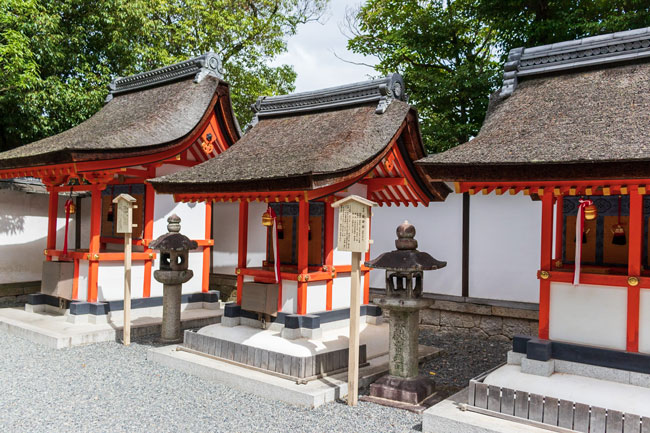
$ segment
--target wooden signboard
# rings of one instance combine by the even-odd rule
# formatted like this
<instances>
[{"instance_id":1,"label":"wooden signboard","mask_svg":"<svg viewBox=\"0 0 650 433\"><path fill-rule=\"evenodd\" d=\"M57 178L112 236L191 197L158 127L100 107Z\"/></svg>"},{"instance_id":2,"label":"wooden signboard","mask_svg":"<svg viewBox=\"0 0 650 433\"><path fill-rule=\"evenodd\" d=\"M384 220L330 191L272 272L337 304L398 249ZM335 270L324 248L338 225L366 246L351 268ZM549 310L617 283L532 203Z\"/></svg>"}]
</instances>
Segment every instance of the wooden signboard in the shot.
<instances>
[{"instance_id":1,"label":"wooden signboard","mask_svg":"<svg viewBox=\"0 0 650 433\"><path fill-rule=\"evenodd\" d=\"M123 341L124 345L130 345L130 320L131 298L131 264L132 250L133 210L135 206L136 199L128 194L121 194L112 201L117 205L116 226L116 233L124 233L124 314Z\"/></svg>"},{"instance_id":2,"label":"wooden signboard","mask_svg":"<svg viewBox=\"0 0 650 433\"><path fill-rule=\"evenodd\" d=\"M378 204L359 196L353 195L332 203L332 207L339 208L337 247L339 251L347 251L352 252L351 271L349 352L348 367L348 405L356 406L358 401L359 347L360 298L361 276L360 272L361 254L369 251L370 237L370 222L371 208Z\"/></svg>"}]
</instances>

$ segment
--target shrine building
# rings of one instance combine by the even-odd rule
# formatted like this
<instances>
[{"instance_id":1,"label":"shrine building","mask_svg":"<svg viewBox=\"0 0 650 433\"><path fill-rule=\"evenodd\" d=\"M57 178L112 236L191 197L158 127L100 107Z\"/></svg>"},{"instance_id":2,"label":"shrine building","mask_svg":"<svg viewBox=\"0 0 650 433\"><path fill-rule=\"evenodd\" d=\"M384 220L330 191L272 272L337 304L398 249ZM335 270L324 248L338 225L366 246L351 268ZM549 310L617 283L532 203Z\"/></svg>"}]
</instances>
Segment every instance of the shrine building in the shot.
<instances>
[{"instance_id":1,"label":"shrine building","mask_svg":"<svg viewBox=\"0 0 650 433\"><path fill-rule=\"evenodd\" d=\"M0 154L0 179L27 177L40 179L49 192L49 206L47 236L41 293L31 297L29 303L67 306L67 301L83 301L87 303L109 305L111 309L121 309L123 294L123 235L116 233L116 210L112 200L123 192L135 197L133 240L133 297L143 299L162 297L162 285L152 280L152 270L159 258L147 245L156 237L166 232L166 217L173 213L189 218L182 231L199 242L199 250L191 253L191 263L196 277L183 287L186 293L207 292L209 283L212 212L210 204L175 204L170 197L156 194L148 179L187 168L216 157L239 139L241 133L232 109L228 84L222 80L219 58L212 52L180 63L112 81L105 105L91 118L64 132ZM62 215L66 218L65 227L56 226ZM77 201L68 200L79 193L84 197ZM201 224L189 216L200 214Z\"/></svg>"},{"instance_id":2,"label":"shrine building","mask_svg":"<svg viewBox=\"0 0 650 433\"><path fill-rule=\"evenodd\" d=\"M650 354L650 246L648 229L650 214L650 150L646 144L650 132L650 29L646 28L531 48L512 49L504 68L503 86L491 96L487 116L479 134L468 142L445 152L429 156L416 163L434 186L440 182L455 182L456 192L485 195L525 195L541 203L541 246L539 252L539 338L542 345L552 347L553 358L615 368L650 371L650 362L639 368L637 354ZM522 244L518 247L524 255L529 245ZM494 245L494 253L499 255L499 245Z\"/></svg>"},{"instance_id":3,"label":"shrine building","mask_svg":"<svg viewBox=\"0 0 650 433\"><path fill-rule=\"evenodd\" d=\"M173 194L175 202L223 205L238 202L237 268L237 295L235 304L226 307L225 318L244 317L248 319L283 322L287 315L318 315L321 322L346 318L349 313L351 260L350 253L339 251L335 245L338 211L330 205L342 197L355 194L384 206L396 204L427 205L432 201L442 201L451 190L446 186L426 182L419 168L412 163L425 156L415 109L406 102L402 77L395 74L380 79L291 95L259 98L254 107L255 117L250 128L235 146L203 164L150 180L158 194ZM369 268L362 269L362 314L378 314L376 307L369 307ZM250 254L251 246L260 244L263 253Z\"/></svg>"}]
</instances>

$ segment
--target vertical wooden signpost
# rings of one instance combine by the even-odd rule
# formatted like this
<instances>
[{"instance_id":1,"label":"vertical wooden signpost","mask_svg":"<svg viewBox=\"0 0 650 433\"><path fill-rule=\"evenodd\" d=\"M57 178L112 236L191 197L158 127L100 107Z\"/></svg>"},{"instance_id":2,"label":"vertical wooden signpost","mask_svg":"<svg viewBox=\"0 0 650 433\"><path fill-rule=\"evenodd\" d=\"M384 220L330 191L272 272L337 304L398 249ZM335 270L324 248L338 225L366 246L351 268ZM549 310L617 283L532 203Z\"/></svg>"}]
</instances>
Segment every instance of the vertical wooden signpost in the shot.
<instances>
[{"instance_id":1,"label":"vertical wooden signpost","mask_svg":"<svg viewBox=\"0 0 650 433\"><path fill-rule=\"evenodd\" d=\"M348 374L348 405L356 407L358 400L359 350L360 294L361 281L360 266L362 254L369 250L370 238L370 222L371 208L378 204L359 196L353 195L332 203L332 207L339 208L337 247L339 251L348 251L352 253L351 270L350 315Z\"/></svg>"},{"instance_id":2,"label":"vertical wooden signpost","mask_svg":"<svg viewBox=\"0 0 650 433\"><path fill-rule=\"evenodd\" d=\"M116 233L124 233L124 313L123 336L123 344L127 346L130 345L130 321L131 299L131 284L132 250L133 209L137 207L134 204L137 200L128 194L121 194L112 201L117 205Z\"/></svg>"}]
</instances>

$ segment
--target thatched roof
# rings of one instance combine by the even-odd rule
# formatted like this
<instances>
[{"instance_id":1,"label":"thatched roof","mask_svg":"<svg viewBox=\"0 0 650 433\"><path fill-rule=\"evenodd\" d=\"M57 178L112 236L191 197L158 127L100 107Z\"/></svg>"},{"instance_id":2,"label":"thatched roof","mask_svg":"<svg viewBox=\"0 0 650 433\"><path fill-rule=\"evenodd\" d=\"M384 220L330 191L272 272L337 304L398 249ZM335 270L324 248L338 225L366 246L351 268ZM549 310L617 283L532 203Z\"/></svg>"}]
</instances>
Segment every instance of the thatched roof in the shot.
<instances>
[{"instance_id":1,"label":"thatched roof","mask_svg":"<svg viewBox=\"0 0 650 433\"><path fill-rule=\"evenodd\" d=\"M69 162L83 160L97 160L126 155L132 152L151 152L162 146L182 139L194 129L214 101L217 93L228 94L227 85L220 80L213 54L209 54L174 65L114 81L106 104L93 116L75 127L56 135L4 152L0 153L0 169Z\"/></svg>"},{"instance_id":2,"label":"thatched roof","mask_svg":"<svg viewBox=\"0 0 650 433\"><path fill-rule=\"evenodd\" d=\"M259 100L257 104L257 123L231 148L209 161L186 170L151 180L156 190L165 193L208 193L223 192L309 190L335 183L357 172L386 149L407 119L416 119L415 112L403 99L403 84L399 76L393 75L384 79L317 91ZM420 147L419 156L425 153L421 143L409 144Z\"/></svg>"},{"instance_id":3,"label":"thatched roof","mask_svg":"<svg viewBox=\"0 0 650 433\"><path fill-rule=\"evenodd\" d=\"M432 155L417 162L433 180L505 180L528 179L547 180L646 177L650 176L650 68L650 28L519 51L519 58L512 61L521 63L515 67L514 86L505 86L492 96L486 119L477 138L440 154ZM593 54L584 55L586 48ZM514 67L509 62L506 69Z\"/></svg>"}]
</instances>

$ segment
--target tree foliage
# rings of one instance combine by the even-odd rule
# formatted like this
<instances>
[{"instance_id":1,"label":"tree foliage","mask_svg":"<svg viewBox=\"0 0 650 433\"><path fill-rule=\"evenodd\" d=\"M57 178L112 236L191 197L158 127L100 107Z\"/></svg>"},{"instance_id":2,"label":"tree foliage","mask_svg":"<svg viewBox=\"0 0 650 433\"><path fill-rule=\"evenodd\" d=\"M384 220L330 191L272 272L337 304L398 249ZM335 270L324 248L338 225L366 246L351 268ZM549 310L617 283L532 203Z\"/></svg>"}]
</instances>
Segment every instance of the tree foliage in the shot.
<instances>
[{"instance_id":1,"label":"tree foliage","mask_svg":"<svg viewBox=\"0 0 650 433\"><path fill-rule=\"evenodd\" d=\"M108 83L117 76L124 76L183 60L212 50L222 56L225 79L230 82L233 101L239 121L245 125L251 118L250 105L258 95L285 93L294 90L295 71L289 66L269 67L269 60L286 50L286 37L295 34L298 24L320 18L328 0L94 0L1 0L0 8L0 151L63 131L86 119L100 108L106 95Z\"/></svg>"},{"instance_id":2,"label":"tree foliage","mask_svg":"<svg viewBox=\"0 0 650 433\"><path fill-rule=\"evenodd\" d=\"M486 112L489 94L502 82L502 63L510 49L519 46L533 46L606 33L650 26L650 6L646 0L370 0L353 13L350 26L353 35L348 44L349 48L358 53L378 56L379 62L375 68L379 73L400 72L404 76L411 103L418 109L426 148L431 152L439 152L465 142L478 133Z\"/></svg>"}]
</instances>

